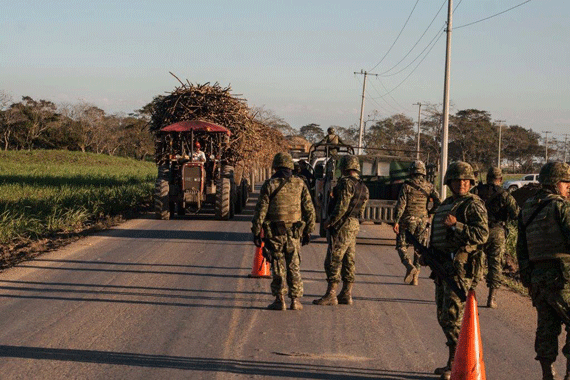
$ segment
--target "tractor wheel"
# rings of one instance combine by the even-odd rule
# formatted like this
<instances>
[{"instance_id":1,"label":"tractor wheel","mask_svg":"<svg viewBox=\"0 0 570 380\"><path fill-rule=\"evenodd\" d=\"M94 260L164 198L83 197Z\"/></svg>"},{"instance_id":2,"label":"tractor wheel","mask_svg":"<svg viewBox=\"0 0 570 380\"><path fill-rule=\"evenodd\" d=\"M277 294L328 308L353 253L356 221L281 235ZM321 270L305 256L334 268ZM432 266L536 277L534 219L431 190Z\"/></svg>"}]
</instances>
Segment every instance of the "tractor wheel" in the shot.
<instances>
[{"instance_id":1,"label":"tractor wheel","mask_svg":"<svg viewBox=\"0 0 570 380\"><path fill-rule=\"evenodd\" d=\"M154 201L155 213L158 219L164 220L168 220L170 217L169 184L169 166L160 166L158 169L158 175L155 184L154 197Z\"/></svg>"},{"instance_id":2,"label":"tractor wheel","mask_svg":"<svg viewBox=\"0 0 570 380\"><path fill-rule=\"evenodd\" d=\"M231 184L230 209L230 219L231 219L235 218L236 210L237 190L233 177L230 180Z\"/></svg>"},{"instance_id":3,"label":"tractor wheel","mask_svg":"<svg viewBox=\"0 0 570 380\"><path fill-rule=\"evenodd\" d=\"M216 195L215 210L217 219L228 220L230 219L231 208L231 182L230 178L222 177L218 180L216 191Z\"/></svg>"}]
</instances>

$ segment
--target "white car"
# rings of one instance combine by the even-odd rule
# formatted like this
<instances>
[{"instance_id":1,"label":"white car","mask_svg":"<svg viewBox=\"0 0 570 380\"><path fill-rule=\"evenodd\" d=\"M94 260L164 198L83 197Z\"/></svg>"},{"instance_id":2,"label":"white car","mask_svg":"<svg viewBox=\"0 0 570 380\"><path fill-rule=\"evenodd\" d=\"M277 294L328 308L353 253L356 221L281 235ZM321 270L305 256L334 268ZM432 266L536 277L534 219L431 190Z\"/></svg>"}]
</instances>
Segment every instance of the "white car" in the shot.
<instances>
[{"instance_id":1,"label":"white car","mask_svg":"<svg viewBox=\"0 0 570 380\"><path fill-rule=\"evenodd\" d=\"M539 174L526 174L528 175L524 175L521 179L517 180L513 180L507 181L503 183L503 188L511 192L520 188L530 183L538 183L538 180Z\"/></svg>"}]
</instances>

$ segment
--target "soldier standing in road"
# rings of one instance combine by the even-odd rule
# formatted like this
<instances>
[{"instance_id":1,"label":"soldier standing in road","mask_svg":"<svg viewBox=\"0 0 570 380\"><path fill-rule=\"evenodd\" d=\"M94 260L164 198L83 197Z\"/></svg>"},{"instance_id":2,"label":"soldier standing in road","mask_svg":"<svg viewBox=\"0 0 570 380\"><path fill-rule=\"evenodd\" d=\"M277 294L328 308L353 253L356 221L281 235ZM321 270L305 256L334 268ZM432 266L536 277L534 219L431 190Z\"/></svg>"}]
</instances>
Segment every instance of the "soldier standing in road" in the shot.
<instances>
[{"instance_id":1,"label":"soldier standing in road","mask_svg":"<svg viewBox=\"0 0 570 380\"><path fill-rule=\"evenodd\" d=\"M317 305L323 305L352 304L352 290L355 279L355 260L356 238L359 231L359 220L363 213L369 197L369 190L359 177L360 167L358 157L350 155L342 156L339 166L342 176L333 190L332 211L328 219L322 223L327 230L329 246L324 264L328 285L326 293L323 297L312 302ZM337 298L337 289L342 277L343 287Z\"/></svg>"},{"instance_id":2,"label":"soldier standing in road","mask_svg":"<svg viewBox=\"0 0 570 380\"><path fill-rule=\"evenodd\" d=\"M477 194L483 201L487 210L489 226L489 237L486 244L482 246L483 251L486 255L488 268L486 280L489 291L487 302L487 307L492 308L497 308L496 297L497 290L500 286L502 281L502 264L506 241L507 223L510 220L516 220L519 212L519 208L515 200L510 193L506 191L501 187L502 183L502 171L496 167L491 167L488 171L486 184L480 183L472 189L472 193Z\"/></svg>"},{"instance_id":3,"label":"soldier standing in road","mask_svg":"<svg viewBox=\"0 0 570 380\"><path fill-rule=\"evenodd\" d=\"M402 263L406 268L406 273L404 277L404 282L408 284L418 285L418 279L420 270L419 257L415 252L413 261L408 254L408 248L409 244L406 242L405 231L407 230L415 236L422 244L426 245L429 229L429 217L441 203L439 196L433 185L425 179L426 174L426 168L424 163L418 160L413 162L410 168L411 179L405 181L400 191L397 203L395 207L395 223L393 229L397 235L396 244L396 248ZM430 210L429 208L429 201L434 202Z\"/></svg>"},{"instance_id":4,"label":"soldier standing in road","mask_svg":"<svg viewBox=\"0 0 570 380\"><path fill-rule=\"evenodd\" d=\"M550 162L543 166L539 175L540 189L538 193L526 201L519 216L519 225L517 245L517 254L522 284L528 289L537 312L537 325L535 341L536 358L541 364L543 380L555 380L553 365L558 354L558 337L563 323L568 333L570 329L570 202L568 198L570 194L570 165L560 162ZM567 360L566 380L570 380L570 334L567 333L565 345L562 351Z\"/></svg>"},{"instance_id":5,"label":"soldier standing in road","mask_svg":"<svg viewBox=\"0 0 570 380\"><path fill-rule=\"evenodd\" d=\"M291 299L290 309L295 310L302 310L302 305L299 300L303 293L303 286L300 271L300 245L307 245L315 225L315 212L309 191L305 183L302 179L292 175L294 164L291 155L287 153L277 153L274 158L272 166L276 172L270 179L266 180L262 186L252 222L252 231L254 238L254 244L260 248L264 242L263 254L271 262L272 274L271 292L276 297L274 302L267 307L272 310L285 310L286 306L283 295L287 293Z\"/></svg>"},{"instance_id":6,"label":"soldier standing in road","mask_svg":"<svg viewBox=\"0 0 570 380\"><path fill-rule=\"evenodd\" d=\"M469 192L475 181L472 166L465 162L455 162L449 166L444 178L445 184L450 188L452 195L445 199L435 212L433 219L433 224L430 245L444 254L451 259L449 263L443 265L449 268L448 273L459 286L466 292L470 289L475 264L479 261L477 245L485 243L488 237L488 224L485 206L479 197ZM436 369L435 373L441 375L441 379L449 380L464 311L465 303L454 293L446 282L437 280L435 293L438 321L446 337L449 350L449 358L446 366Z\"/></svg>"}]
</instances>

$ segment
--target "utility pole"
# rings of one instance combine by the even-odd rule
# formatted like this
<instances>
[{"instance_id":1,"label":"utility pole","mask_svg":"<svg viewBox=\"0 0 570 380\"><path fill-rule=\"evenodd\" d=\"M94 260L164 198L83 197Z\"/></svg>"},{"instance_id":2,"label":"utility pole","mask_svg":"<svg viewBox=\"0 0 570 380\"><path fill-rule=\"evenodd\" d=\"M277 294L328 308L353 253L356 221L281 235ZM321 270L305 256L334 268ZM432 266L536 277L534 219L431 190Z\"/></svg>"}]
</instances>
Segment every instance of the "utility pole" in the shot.
<instances>
[{"instance_id":1,"label":"utility pole","mask_svg":"<svg viewBox=\"0 0 570 380\"><path fill-rule=\"evenodd\" d=\"M416 157L417 160L420 160L420 126L421 112L421 108L422 104L423 103L419 102L412 105L417 105L419 106L418 113L418 125L417 132Z\"/></svg>"},{"instance_id":2,"label":"utility pole","mask_svg":"<svg viewBox=\"0 0 570 380\"><path fill-rule=\"evenodd\" d=\"M500 170L501 166L501 141L502 127L502 123L506 121L504 120L496 120L496 123L498 123L499 129L498 151L498 157L497 166Z\"/></svg>"},{"instance_id":3,"label":"utility pole","mask_svg":"<svg viewBox=\"0 0 570 380\"><path fill-rule=\"evenodd\" d=\"M548 134L552 132L548 131L543 131L543 132L545 135L545 163L548 163Z\"/></svg>"},{"instance_id":4,"label":"utility pole","mask_svg":"<svg viewBox=\"0 0 570 380\"><path fill-rule=\"evenodd\" d=\"M358 150L358 154L362 154L362 150L363 128L363 116L365 101L365 99L366 79L368 75L379 76L378 74L367 73L369 72L362 70L359 72L354 72L354 74L359 74L364 75L363 85L362 98L361 104L360 119L360 124Z\"/></svg>"},{"instance_id":5,"label":"utility pole","mask_svg":"<svg viewBox=\"0 0 570 380\"><path fill-rule=\"evenodd\" d=\"M440 182L442 199L446 199L446 189L444 179L447 168L448 154L448 135L449 113L449 100L450 78L451 43L452 23L452 15L453 9L452 0L448 0L448 13L446 34L447 32L446 51L445 76L444 87L443 114L442 137L440 172Z\"/></svg>"}]
</instances>

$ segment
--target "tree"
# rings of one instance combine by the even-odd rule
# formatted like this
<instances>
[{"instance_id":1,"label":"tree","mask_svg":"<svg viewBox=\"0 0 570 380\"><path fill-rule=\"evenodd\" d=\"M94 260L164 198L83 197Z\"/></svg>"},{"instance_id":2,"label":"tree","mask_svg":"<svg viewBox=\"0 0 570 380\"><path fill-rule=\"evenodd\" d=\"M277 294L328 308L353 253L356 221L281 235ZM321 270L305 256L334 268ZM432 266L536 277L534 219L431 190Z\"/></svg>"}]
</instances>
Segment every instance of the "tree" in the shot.
<instances>
[{"instance_id":1,"label":"tree","mask_svg":"<svg viewBox=\"0 0 570 380\"><path fill-rule=\"evenodd\" d=\"M301 136L305 138L308 142L315 143L320 141L325 137L325 133L319 125L314 123L310 123L310 124L303 126L300 128L300 132Z\"/></svg>"},{"instance_id":2,"label":"tree","mask_svg":"<svg viewBox=\"0 0 570 380\"><path fill-rule=\"evenodd\" d=\"M283 118L276 115L274 111L264 108L264 106L259 107L254 107L250 110L254 116L254 119L260 123L275 129L281 132L285 136L295 136L299 133L289 125Z\"/></svg>"},{"instance_id":3,"label":"tree","mask_svg":"<svg viewBox=\"0 0 570 380\"><path fill-rule=\"evenodd\" d=\"M540 134L529 129L526 129L517 125L512 125L502 129L502 153L503 157L512 162L514 167L518 164L523 172L535 171L535 158L544 154L544 148L539 145Z\"/></svg>"},{"instance_id":4,"label":"tree","mask_svg":"<svg viewBox=\"0 0 570 380\"><path fill-rule=\"evenodd\" d=\"M366 149L372 152L379 149L383 154L396 155L401 155L403 151L412 149L413 139L414 133L413 129L414 123L412 119L402 114L399 114L380 120L373 125L366 134L365 138L366 142Z\"/></svg>"}]
</instances>

